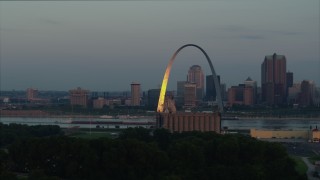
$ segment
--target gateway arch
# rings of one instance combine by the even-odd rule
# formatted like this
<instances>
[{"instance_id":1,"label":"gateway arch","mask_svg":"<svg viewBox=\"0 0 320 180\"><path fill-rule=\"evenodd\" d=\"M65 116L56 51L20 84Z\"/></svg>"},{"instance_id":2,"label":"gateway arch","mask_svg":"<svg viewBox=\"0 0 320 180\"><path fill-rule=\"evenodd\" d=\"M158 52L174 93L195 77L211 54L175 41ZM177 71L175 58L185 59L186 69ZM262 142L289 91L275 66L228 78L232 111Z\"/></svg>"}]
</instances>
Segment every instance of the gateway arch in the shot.
<instances>
[{"instance_id":1,"label":"gateway arch","mask_svg":"<svg viewBox=\"0 0 320 180\"><path fill-rule=\"evenodd\" d=\"M222 102L220 85L213 66L211 61L209 57L205 51L199 46L194 44L187 44L182 46L173 54L167 66L164 76L161 87L159 99L157 108L157 112L164 112L164 103L166 91L172 65L176 57L181 50L185 48L190 46L198 48L205 56L209 64L213 77L213 79L216 91L218 104L219 112L222 112L223 110L223 106Z\"/></svg>"}]
</instances>

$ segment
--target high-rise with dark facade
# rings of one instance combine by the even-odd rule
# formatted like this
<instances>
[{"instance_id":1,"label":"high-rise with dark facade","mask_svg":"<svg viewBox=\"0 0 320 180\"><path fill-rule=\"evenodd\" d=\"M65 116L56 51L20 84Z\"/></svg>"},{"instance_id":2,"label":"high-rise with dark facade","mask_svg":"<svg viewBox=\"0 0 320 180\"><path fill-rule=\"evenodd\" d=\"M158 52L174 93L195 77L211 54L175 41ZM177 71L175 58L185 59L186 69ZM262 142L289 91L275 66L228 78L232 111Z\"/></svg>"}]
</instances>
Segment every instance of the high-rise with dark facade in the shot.
<instances>
[{"instance_id":1,"label":"high-rise with dark facade","mask_svg":"<svg viewBox=\"0 0 320 180\"><path fill-rule=\"evenodd\" d=\"M286 94L288 98L289 88L292 87L293 87L293 73L291 72L287 72L286 75Z\"/></svg>"},{"instance_id":2,"label":"high-rise with dark facade","mask_svg":"<svg viewBox=\"0 0 320 180\"><path fill-rule=\"evenodd\" d=\"M209 101L215 101L216 99L216 91L213 79L213 75L207 75L206 78L206 100ZM217 79L218 77L219 85L220 83L220 77L218 74Z\"/></svg>"},{"instance_id":3,"label":"high-rise with dark facade","mask_svg":"<svg viewBox=\"0 0 320 180\"><path fill-rule=\"evenodd\" d=\"M287 72L286 75L286 79L287 87L292 87L293 85L293 73L291 72Z\"/></svg>"},{"instance_id":4,"label":"high-rise with dark facade","mask_svg":"<svg viewBox=\"0 0 320 180\"><path fill-rule=\"evenodd\" d=\"M275 52L274 54L269 56L265 56L265 58L261 66L261 73L262 101L269 105L277 105L285 103L286 99L286 59L284 55L277 55Z\"/></svg>"},{"instance_id":5,"label":"high-rise with dark facade","mask_svg":"<svg viewBox=\"0 0 320 180\"><path fill-rule=\"evenodd\" d=\"M175 100L176 106L180 107L184 105L184 96L185 84L188 82L186 81L177 81L177 97L176 95Z\"/></svg>"},{"instance_id":6,"label":"high-rise with dark facade","mask_svg":"<svg viewBox=\"0 0 320 180\"><path fill-rule=\"evenodd\" d=\"M156 106L157 108L160 93L160 89L150 89L149 91L148 89L147 100L147 106L152 109L156 109Z\"/></svg>"}]
</instances>

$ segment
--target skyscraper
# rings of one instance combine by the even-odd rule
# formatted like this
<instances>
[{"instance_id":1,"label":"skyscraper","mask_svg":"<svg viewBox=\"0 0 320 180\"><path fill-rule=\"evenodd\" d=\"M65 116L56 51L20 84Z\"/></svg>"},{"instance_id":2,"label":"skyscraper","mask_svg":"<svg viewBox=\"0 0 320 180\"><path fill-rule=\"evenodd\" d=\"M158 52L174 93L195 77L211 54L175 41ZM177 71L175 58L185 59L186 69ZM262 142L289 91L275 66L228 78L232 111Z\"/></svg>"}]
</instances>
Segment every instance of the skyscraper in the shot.
<instances>
[{"instance_id":1,"label":"skyscraper","mask_svg":"<svg viewBox=\"0 0 320 180\"><path fill-rule=\"evenodd\" d=\"M157 108L160 93L160 89L151 89L147 91L149 92L148 93L147 97L148 95L147 105L149 108L156 109L156 106Z\"/></svg>"},{"instance_id":2,"label":"skyscraper","mask_svg":"<svg viewBox=\"0 0 320 180\"><path fill-rule=\"evenodd\" d=\"M231 86L228 90L228 103L230 107L234 105L235 104L243 104L244 94L244 85L241 85L237 86Z\"/></svg>"},{"instance_id":3,"label":"skyscraper","mask_svg":"<svg viewBox=\"0 0 320 180\"><path fill-rule=\"evenodd\" d=\"M196 106L196 84L194 83L185 83L184 98L184 107L187 108L192 108Z\"/></svg>"},{"instance_id":4,"label":"skyscraper","mask_svg":"<svg viewBox=\"0 0 320 180\"><path fill-rule=\"evenodd\" d=\"M209 101L215 101L216 99L216 91L213 79L213 75L207 75L206 78L206 100ZM219 75L217 76L218 80L218 81L220 85L220 77Z\"/></svg>"},{"instance_id":5,"label":"skyscraper","mask_svg":"<svg viewBox=\"0 0 320 180\"><path fill-rule=\"evenodd\" d=\"M293 85L293 73L291 72L287 72L286 75L286 80L287 88L294 86Z\"/></svg>"},{"instance_id":6,"label":"skyscraper","mask_svg":"<svg viewBox=\"0 0 320 180\"><path fill-rule=\"evenodd\" d=\"M184 105L184 97L185 83L186 85L187 81L178 81L177 84L177 96L175 98L175 102L177 107L180 107Z\"/></svg>"},{"instance_id":7,"label":"skyscraper","mask_svg":"<svg viewBox=\"0 0 320 180\"><path fill-rule=\"evenodd\" d=\"M312 81L303 80L301 83L301 92L299 94L299 104L302 106L308 106L313 104L313 100L315 88L314 82Z\"/></svg>"},{"instance_id":8,"label":"skyscraper","mask_svg":"<svg viewBox=\"0 0 320 180\"><path fill-rule=\"evenodd\" d=\"M134 81L131 85L131 105L134 106L139 106L140 104L140 84L135 82Z\"/></svg>"},{"instance_id":9,"label":"skyscraper","mask_svg":"<svg viewBox=\"0 0 320 180\"><path fill-rule=\"evenodd\" d=\"M244 83L246 88L249 89L251 89L248 87L252 87L252 104L256 104L257 102L257 82L253 80L249 77L244 81ZM245 91L250 91L251 93L251 90L247 90ZM245 96L245 97L249 97L247 96L249 95ZM248 104L250 103L246 103L244 104ZM251 96L250 94L249 96Z\"/></svg>"},{"instance_id":10,"label":"skyscraper","mask_svg":"<svg viewBox=\"0 0 320 180\"><path fill-rule=\"evenodd\" d=\"M194 65L192 66L191 66L188 72L188 80L186 80L190 83L195 83L196 85L196 90L197 98L198 100L202 100L204 93L204 75L202 70L200 66L198 65Z\"/></svg>"},{"instance_id":11,"label":"skyscraper","mask_svg":"<svg viewBox=\"0 0 320 180\"><path fill-rule=\"evenodd\" d=\"M284 55L277 55L275 52L274 54L269 56L265 56L265 58L261 66L261 71L262 97L262 101L265 102L270 105L277 105L285 103L286 99L286 59Z\"/></svg>"},{"instance_id":12,"label":"skyscraper","mask_svg":"<svg viewBox=\"0 0 320 180\"><path fill-rule=\"evenodd\" d=\"M179 96L183 97L184 95L184 90L185 86L184 88L186 81L177 81L177 96Z\"/></svg>"},{"instance_id":13,"label":"skyscraper","mask_svg":"<svg viewBox=\"0 0 320 180\"><path fill-rule=\"evenodd\" d=\"M291 88L290 86L288 89L288 94L287 98L288 96L287 100L289 104L294 104L299 103L299 94L301 91L301 83L294 83Z\"/></svg>"},{"instance_id":14,"label":"skyscraper","mask_svg":"<svg viewBox=\"0 0 320 180\"><path fill-rule=\"evenodd\" d=\"M224 83L220 83L221 96L223 101L227 101L227 97L228 97L227 93L226 84Z\"/></svg>"}]
</instances>

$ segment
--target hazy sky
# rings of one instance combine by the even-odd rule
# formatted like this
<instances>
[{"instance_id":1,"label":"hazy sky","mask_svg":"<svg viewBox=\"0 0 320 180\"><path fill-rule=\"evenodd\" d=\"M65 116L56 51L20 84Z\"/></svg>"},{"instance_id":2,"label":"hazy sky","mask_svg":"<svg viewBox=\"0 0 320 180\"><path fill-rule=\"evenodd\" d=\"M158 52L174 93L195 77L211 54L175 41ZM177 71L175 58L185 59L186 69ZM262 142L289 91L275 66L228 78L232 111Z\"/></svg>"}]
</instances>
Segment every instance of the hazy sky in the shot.
<instances>
[{"instance_id":1,"label":"hazy sky","mask_svg":"<svg viewBox=\"0 0 320 180\"><path fill-rule=\"evenodd\" d=\"M320 86L320 29L319 0L273 0L257 1L253 0L217 1L185 1L178 1L66 1L54 1L0 2L0 46L1 90L24 90L30 86L42 90L68 90L79 86L92 91L106 91L129 90L131 81L140 82L143 90L159 87L161 83L166 66L173 53L181 46L187 43L193 43L202 47L208 54L212 60L216 73L221 75L221 81L226 83L228 87L241 83L249 76L260 85L261 77L261 64L265 55L276 53L287 57L287 70L294 73L294 81L313 80ZM169 83L169 89L176 89L176 80L185 80L187 72L190 66L197 64L203 68L206 75L210 72L205 57L196 48L188 47L180 52L173 66Z\"/></svg>"}]
</instances>

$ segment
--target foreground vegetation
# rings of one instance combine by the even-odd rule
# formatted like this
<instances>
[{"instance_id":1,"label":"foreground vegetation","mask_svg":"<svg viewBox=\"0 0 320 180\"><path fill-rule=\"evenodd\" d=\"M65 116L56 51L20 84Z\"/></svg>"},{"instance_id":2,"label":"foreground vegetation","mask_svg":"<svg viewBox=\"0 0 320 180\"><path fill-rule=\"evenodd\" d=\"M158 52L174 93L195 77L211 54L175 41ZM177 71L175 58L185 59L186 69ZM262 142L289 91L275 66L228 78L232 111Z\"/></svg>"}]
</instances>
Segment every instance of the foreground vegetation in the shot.
<instances>
[{"instance_id":1,"label":"foreground vegetation","mask_svg":"<svg viewBox=\"0 0 320 180\"><path fill-rule=\"evenodd\" d=\"M305 164L301 158L302 157L295 156L291 156L291 157L295 162L296 166L295 167L296 171L301 175L307 174L306 173L308 169L307 165Z\"/></svg>"},{"instance_id":2,"label":"foreground vegetation","mask_svg":"<svg viewBox=\"0 0 320 180\"><path fill-rule=\"evenodd\" d=\"M8 125L0 123L0 148L2 148L8 145L23 139L37 137L57 136L62 135L64 134L60 127L56 125L57 126L49 125L42 125L30 126L12 123L13 124Z\"/></svg>"},{"instance_id":3,"label":"foreground vegetation","mask_svg":"<svg viewBox=\"0 0 320 180\"><path fill-rule=\"evenodd\" d=\"M315 164L316 161L320 161L320 155L315 155L313 156L312 156L308 158L311 163L314 164Z\"/></svg>"},{"instance_id":4,"label":"foreground vegetation","mask_svg":"<svg viewBox=\"0 0 320 180\"><path fill-rule=\"evenodd\" d=\"M27 138L17 139L7 146L7 150L0 150L0 179L16 179L18 174L24 174L26 179L146 179L306 179L305 175L299 174L295 169L295 161L290 158L283 147L279 144L259 141L249 137L230 135L221 135L214 133L191 132L185 133L170 133L164 129L158 129L152 132L143 128L130 129L120 132L119 137L115 139L107 138L88 139L62 136L58 133L40 137L31 136Z\"/></svg>"}]
</instances>

